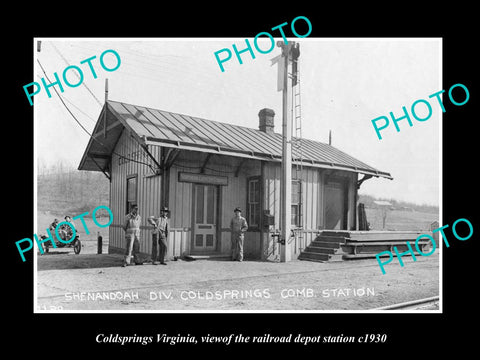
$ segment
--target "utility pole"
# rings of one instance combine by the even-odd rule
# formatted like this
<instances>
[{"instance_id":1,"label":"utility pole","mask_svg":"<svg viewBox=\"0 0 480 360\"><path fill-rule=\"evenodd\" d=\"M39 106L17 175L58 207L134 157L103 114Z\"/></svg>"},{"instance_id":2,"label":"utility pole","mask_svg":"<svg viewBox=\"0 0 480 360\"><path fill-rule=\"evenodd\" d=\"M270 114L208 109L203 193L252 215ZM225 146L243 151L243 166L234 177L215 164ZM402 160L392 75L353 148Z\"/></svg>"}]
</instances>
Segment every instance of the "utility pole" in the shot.
<instances>
[{"instance_id":1,"label":"utility pole","mask_svg":"<svg viewBox=\"0 0 480 360\"><path fill-rule=\"evenodd\" d=\"M291 61L291 50L295 43L290 41L288 44L279 41L277 44L282 50L282 59L279 61L284 61L283 72L282 107L282 166L281 189L281 207L280 226L281 230L280 239L281 243L280 262L287 262L291 260L291 248L289 240L291 235L291 187L292 165L292 127L291 110L292 106L291 102L292 84L292 79L288 75L289 64Z\"/></svg>"},{"instance_id":2,"label":"utility pole","mask_svg":"<svg viewBox=\"0 0 480 360\"><path fill-rule=\"evenodd\" d=\"M105 81L105 100L104 118L103 120L104 124L103 133L105 139L107 136L107 111L108 105L107 107L108 95L108 78L106 78Z\"/></svg>"}]
</instances>

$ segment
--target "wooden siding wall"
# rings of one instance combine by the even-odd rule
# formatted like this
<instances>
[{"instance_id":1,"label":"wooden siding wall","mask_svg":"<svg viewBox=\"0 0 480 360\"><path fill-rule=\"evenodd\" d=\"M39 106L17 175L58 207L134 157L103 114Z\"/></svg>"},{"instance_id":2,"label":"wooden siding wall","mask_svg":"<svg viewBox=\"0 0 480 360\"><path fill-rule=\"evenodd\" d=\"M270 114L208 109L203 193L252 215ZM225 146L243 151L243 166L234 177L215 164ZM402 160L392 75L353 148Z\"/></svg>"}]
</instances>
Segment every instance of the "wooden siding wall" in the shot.
<instances>
[{"instance_id":1,"label":"wooden siding wall","mask_svg":"<svg viewBox=\"0 0 480 360\"><path fill-rule=\"evenodd\" d=\"M151 230L148 225L147 220L148 216L152 215L159 216L162 201L161 186L162 176L151 176L152 172L149 166L132 161L119 160L121 155L136 159L138 161L153 165L153 161L147 156L145 152L135 140L125 130L121 136L115 149L116 154L112 154L110 194L110 208L112 211L114 219L110 227L109 236L109 252L125 251L125 238L123 229L121 227L127 214L126 203L127 196L126 191L127 177L137 175L137 201L139 208L139 214L142 216L140 246L140 252L151 254ZM152 146L148 149L158 162L161 155L161 148L157 146Z\"/></svg>"},{"instance_id":2,"label":"wooden siding wall","mask_svg":"<svg viewBox=\"0 0 480 360\"><path fill-rule=\"evenodd\" d=\"M352 230L356 230L357 224L357 199L356 195L357 193L357 189L358 173L348 173L349 177L348 188L348 225L347 229Z\"/></svg>"},{"instance_id":3,"label":"wooden siding wall","mask_svg":"<svg viewBox=\"0 0 480 360\"><path fill-rule=\"evenodd\" d=\"M192 183L178 181L178 172L200 173L207 154L200 152L182 151L165 177L168 181L168 200L162 192L163 176L152 176L152 171L148 166L131 161L119 162L119 155L113 153L111 168L110 207L113 213L114 219L109 231L109 252L124 251L125 243L124 232L121 228L126 214L126 191L127 177L137 175L137 200L139 207L139 212L142 217L140 251L147 254L151 254L151 230L146 221L149 215L159 216L161 206L166 205L170 208L170 232L167 257L182 256L190 253L192 233ZM253 160L243 161L237 158L213 155L203 173L210 175L227 176L228 186L219 186L219 224L218 251L222 254L229 254L231 250L229 223L235 207L240 206L246 217L247 195L247 182L249 177L263 175L262 193L263 197L262 210L268 210L274 215L275 223L270 232L250 229L245 236L244 252L246 257L269 259L278 259L280 252L279 244L275 243L271 236L271 232L280 227L280 189L281 167L279 163L263 162ZM303 167L298 177L302 180L302 214L303 228L296 232L297 236L291 240L293 259L315 238L319 230L324 229L324 200L325 178L329 175L330 170ZM117 144L115 153L130 157L137 151L136 159L143 162L152 163L140 146L125 130ZM355 200L357 173L336 171L334 175L348 178L348 219L347 230L355 227ZM150 146L149 151L159 162L161 157L161 146Z\"/></svg>"},{"instance_id":4,"label":"wooden siding wall","mask_svg":"<svg viewBox=\"0 0 480 360\"><path fill-rule=\"evenodd\" d=\"M190 253L191 225L192 184L183 182L178 182L178 168L174 165L169 172L169 197L168 204L170 211L170 226L169 243L167 248L168 256L182 256Z\"/></svg>"},{"instance_id":5,"label":"wooden siding wall","mask_svg":"<svg viewBox=\"0 0 480 360\"><path fill-rule=\"evenodd\" d=\"M325 177L332 171L321 169L304 167L298 174L298 179L302 180L302 228L295 230L296 236L290 240L290 245L292 250L293 258L298 257L302 250L308 246L312 240L314 240L320 230L325 228L324 207L324 201ZM280 164L270 163L265 162L263 167L264 181L263 187L264 197L264 209L270 211L270 214L274 215L275 225L271 227L270 232L263 235L263 250L262 259L278 260L280 255L280 247L276 240L271 237L272 232L280 230L280 188L281 168ZM347 178L348 190L347 230L355 226L355 198L357 174L348 172L336 171L335 175ZM292 172L292 176L296 174L294 165Z\"/></svg>"},{"instance_id":6,"label":"wooden siding wall","mask_svg":"<svg viewBox=\"0 0 480 360\"><path fill-rule=\"evenodd\" d=\"M247 197L247 177L260 175L260 162L251 160L246 162L241 166L237 177L235 174L241 159L213 155L210 159L203 174L210 175L226 176L228 180L228 186L219 186L219 212L217 228L219 229L218 245L217 249L220 254L230 254L231 248L231 241L229 225L233 215L233 209L238 206L242 208L245 214ZM171 255L180 256L190 253L192 233L191 227L193 183L178 181L178 172L200 173L200 165L205 161L206 153L188 151L182 154L170 169L169 174L169 207L171 211L170 225L175 235L169 240L175 243L174 247L169 247L169 256L170 249L174 249ZM260 257L260 231L249 231L245 234L244 252L245 256L251 256Z\"/></svg>"}]
</instances>

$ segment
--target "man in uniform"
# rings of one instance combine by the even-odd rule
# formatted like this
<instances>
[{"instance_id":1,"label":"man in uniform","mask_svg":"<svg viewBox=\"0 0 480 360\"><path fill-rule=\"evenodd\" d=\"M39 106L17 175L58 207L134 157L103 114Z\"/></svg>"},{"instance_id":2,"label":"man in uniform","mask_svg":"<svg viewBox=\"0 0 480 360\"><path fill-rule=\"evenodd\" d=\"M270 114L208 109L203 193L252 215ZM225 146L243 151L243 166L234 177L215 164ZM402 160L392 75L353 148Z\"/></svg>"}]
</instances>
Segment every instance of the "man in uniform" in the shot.
<instances>
[{"instance_id":1,"label":"man in uniform","mask_svg":"<svg viewBox=\"0 0 480 360\"><path fill-rule=\"evenodd\" d=\"M138 205L133 205L129 214L127 214L123 227L125 233L126 245L126 249L123 267L130 265L131 258L133 254L135 265L141 265L143 264L140 260L138 253L139 253L139 246L141 217L138 213Z\"/></svg>"},{"instance_id":2,"label":"man in uniform","mask_svg":"<svg viewBox=\"0 0 480 360\"><path fill-rule=\"evenodd\" d=\"M244 233L248 230L248 225L245 218L241 216L241 209L237 207L234 211L234 216L231 221L230 225L231 233L232 255L232 261L243 261L243 253Z\"/></svg>"}]
</instances>

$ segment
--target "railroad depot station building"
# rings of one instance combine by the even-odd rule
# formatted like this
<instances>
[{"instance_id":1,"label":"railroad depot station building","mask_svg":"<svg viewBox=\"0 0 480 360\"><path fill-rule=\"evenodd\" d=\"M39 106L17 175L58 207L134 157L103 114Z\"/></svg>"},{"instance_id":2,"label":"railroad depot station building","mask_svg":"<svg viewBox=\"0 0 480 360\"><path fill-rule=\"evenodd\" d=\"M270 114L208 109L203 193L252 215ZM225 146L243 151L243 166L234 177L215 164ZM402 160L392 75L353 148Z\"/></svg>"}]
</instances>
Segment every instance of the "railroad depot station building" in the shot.
<instances>
[{"instance_id":1,"label":"railroad depot station building","mask_svg":"<svg viewBox=\"0 0 480 360\"><path fill-rule=\"evenodd\" d=\"M151 214L158 218L162 205L170 209L170 229L167 258L198 255L213 256L229 255L231 250L229 225L235 207L241 208L249 226L245 235L244 252L246 259L275 259L279 257L280 245L272 235L280 226L280 189L282 146L282 135L274 132L274 111L267 108L259 111L259 130L155 109L108 100L101 111L96 126L79 165L79 170L102 171L110 180L110 208L113 213L113 221L109 229L109 253L124 252L125 240L122 224L132 204L137 204L142 218L140 252L151 254L151 227L146 221ZM292 258L296 259L323 229L347 230L359 230L357 192L362 181L371 177L393 178L389 173L378 170L327 144L307 139L295 139L292 149L292 227L297 235L290 240Z\"/></svg>"}]
</instances>

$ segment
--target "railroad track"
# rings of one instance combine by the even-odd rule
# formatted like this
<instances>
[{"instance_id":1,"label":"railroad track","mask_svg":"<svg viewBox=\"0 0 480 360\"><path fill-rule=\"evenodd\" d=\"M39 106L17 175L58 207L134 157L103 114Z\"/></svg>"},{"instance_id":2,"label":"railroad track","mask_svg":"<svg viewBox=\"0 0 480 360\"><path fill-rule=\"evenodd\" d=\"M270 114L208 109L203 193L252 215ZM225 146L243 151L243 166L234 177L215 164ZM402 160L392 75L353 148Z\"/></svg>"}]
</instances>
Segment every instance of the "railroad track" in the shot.
<instances>
[{"instance_id":1,"label":"railroad track","mask_svg":"<svg viewBox=\"0 0 480 360\"><path fill-rule=\"evenodd\" d=\"M374 310L439 310L439 296L434 296L427 298L421 299L395 304L377 308Z\"/></svg>"}]
</instances>

